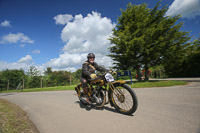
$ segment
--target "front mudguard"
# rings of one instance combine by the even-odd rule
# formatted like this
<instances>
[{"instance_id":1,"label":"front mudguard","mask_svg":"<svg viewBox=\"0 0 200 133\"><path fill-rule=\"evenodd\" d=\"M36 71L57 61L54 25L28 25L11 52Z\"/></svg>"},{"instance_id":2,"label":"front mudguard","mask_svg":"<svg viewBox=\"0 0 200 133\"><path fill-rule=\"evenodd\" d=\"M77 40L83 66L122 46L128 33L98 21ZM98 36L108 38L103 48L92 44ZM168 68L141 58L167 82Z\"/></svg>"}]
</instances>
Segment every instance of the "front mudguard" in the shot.
<instances>
[{"instance_id":1,"label":"front mudguard","mask_svg":"<svg viewBox=\"0 0 200 133\"><path fill-rule=\"evenodd\" d=\"M110 105L113 107L114 106L113 101L111 96L112 92L112 90L109 86L108 95L108 97ZM115 86L113 87L120 86L126 83L126 81L120 80L118 81L114 81L112 84Z\"/></svg>"}]
</instances>

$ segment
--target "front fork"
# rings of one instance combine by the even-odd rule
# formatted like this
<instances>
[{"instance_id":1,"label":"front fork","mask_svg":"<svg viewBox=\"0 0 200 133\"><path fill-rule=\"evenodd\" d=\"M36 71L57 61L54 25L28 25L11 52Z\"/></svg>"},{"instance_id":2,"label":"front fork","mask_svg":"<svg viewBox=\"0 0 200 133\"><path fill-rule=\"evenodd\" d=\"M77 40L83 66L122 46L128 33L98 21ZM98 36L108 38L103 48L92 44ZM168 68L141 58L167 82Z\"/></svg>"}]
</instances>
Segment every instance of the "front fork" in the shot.
<instances>
[{"instance_id":1,"label":"front fork","mask_svg":"<svg viewBox=\"0 0 200 133\"><path fill-rule=\"evenodd\" d=\"M108 96L110 104L113 108L114 104L114 100L112 94L112 93L117 97L118 101L120 101L122 104L125 98L124 93L120 90L122 89L117 89L119 88L115 87L115 83L117 85L118 83L121 87L121 84L124 84L124 81L123 83L117 82L114 83L110 82L109 85Z\"/></svg>"}]
</instances>

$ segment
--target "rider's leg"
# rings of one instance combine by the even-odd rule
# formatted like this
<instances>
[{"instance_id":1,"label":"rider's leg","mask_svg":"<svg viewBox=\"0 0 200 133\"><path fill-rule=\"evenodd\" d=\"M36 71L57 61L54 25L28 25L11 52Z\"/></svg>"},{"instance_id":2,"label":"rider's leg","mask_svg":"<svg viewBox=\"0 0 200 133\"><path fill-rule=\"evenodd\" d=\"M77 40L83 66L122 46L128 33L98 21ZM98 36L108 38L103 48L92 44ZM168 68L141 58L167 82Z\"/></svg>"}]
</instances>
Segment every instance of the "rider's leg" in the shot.
<instances>
[{"instance_id":1,"label":"rider's leg","mask_svg":"<svg viewBox=\"0 0 200 133\"><path fill-rule=\"evenodd\" d=\"M88 93L88 89L87 80L83 78L81 78L81 82L83 90L84 93L86 97L86 101L89 102Z\"/></svg>"},{"instance_id":2,"label":"rider's leg","mask_svg":"<svg viewBox=\"0 0 200 133\"><path fill-rule=\"evenodd\" d=\"M77 85L75 88L75 90L77 93L79 97L81 95L80 90L81 84Z\"/></svg>"}]
</instances>

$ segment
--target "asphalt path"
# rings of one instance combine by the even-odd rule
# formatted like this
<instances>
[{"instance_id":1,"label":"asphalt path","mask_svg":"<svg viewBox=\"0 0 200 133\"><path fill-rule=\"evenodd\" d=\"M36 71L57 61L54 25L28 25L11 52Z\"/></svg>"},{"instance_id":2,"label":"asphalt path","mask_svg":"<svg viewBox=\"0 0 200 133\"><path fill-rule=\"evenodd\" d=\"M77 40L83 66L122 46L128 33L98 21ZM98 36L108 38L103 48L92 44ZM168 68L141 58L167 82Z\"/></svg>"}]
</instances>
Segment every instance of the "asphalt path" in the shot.
<instances>
[{"instance_id":1,"label":"asphalt path","mask_svg":"<svg viewBox=\"0 0 200 133\"><path fill-rule=\"evenodd\" d=\"M185 86L166 87L144 88L140 88L134 89L138 97L138 102L139 104L138 109L133 115L129 116L121 114L116 112L114 108L109 105L107 105L101 110L89 107L86 107L80 104L78 98L74 95L76 91L60 91L38 92L16 93L4 93L0 94L0 98L6 99L18 105L27 112L30 118L34 123L38 129L42 133L80 133L111 133L159 133L200 133L200 82L192 82Z\"/></svg>"}]
</instances>

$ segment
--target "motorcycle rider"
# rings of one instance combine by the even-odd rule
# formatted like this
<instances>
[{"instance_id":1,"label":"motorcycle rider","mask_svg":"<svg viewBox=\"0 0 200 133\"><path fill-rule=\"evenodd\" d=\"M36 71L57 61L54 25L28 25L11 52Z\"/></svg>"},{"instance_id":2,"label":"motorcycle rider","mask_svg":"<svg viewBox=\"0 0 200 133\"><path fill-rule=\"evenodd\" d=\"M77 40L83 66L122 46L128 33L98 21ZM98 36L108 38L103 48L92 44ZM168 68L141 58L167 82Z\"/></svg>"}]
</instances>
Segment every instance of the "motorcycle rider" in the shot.
<instances>
[{"instance_id":1,"label":"motorcycle rider","mask_svg":"<svg viewBox=\"0 0 200 133\"><path fill-rule=\"evenodd\" d=\"M98 66L98 64L94 61L95 59L95 54L93 53L89 53L87 56L87 61L85 61L82 65L82 73L81 78L80 80L82 85L83 91L86 96L86 100L89 104L88 93L88 84L90 80L95 78L97 77L95 73L95 70L102 72L106 71L106 69L102 67Z\"/></svg>"}]
</instances>

